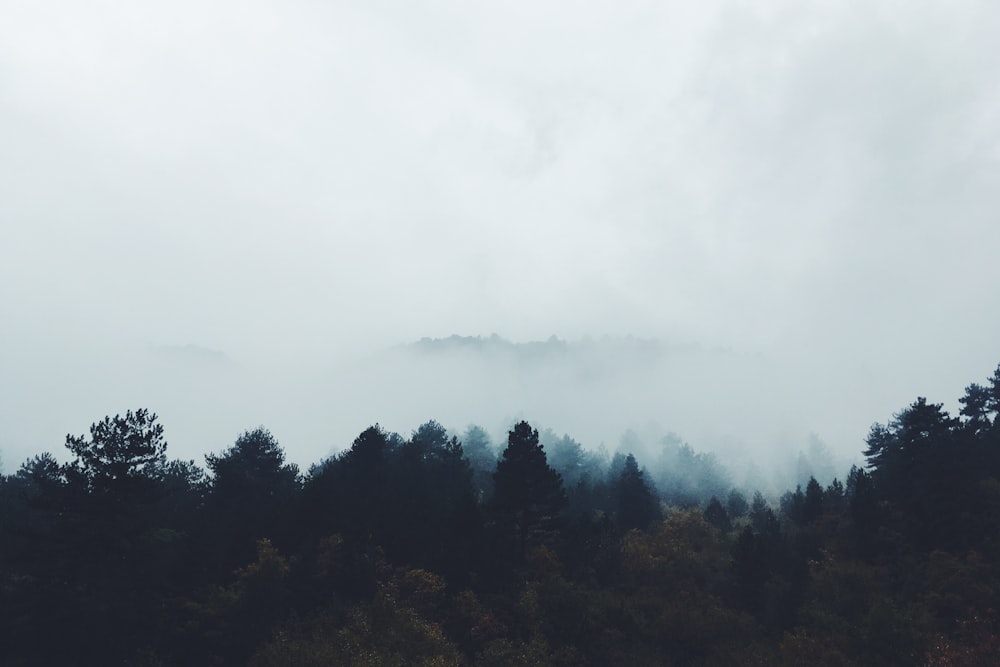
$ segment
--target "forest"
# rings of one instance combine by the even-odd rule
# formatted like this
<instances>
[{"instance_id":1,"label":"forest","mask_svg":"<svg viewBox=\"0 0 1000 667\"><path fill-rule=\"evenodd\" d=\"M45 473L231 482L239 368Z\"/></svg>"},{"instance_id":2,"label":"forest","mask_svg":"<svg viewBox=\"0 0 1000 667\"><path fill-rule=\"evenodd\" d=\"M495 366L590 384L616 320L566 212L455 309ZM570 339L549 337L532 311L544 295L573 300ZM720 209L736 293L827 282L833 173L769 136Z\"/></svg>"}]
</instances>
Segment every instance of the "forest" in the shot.
<instances>
[{"instance_id":1,"label":"forest","mask_svg":"<svg viewBox=\"0 0 1000 667\"><path fill-rule=\"evenodd\" d=\"M406 437L371 425L342 452L302 470L288 461L277 439L264 427L242 433L229 448L205 456L204 465L169 458L163 424L147 409L95 421L88 434L66 436L64 460L43 452L0 479L0 659L4 665L297 665L711 665L913 665L959 667L994 665L1000 652L1000 366L986 382L967 386L958 417L921 397L869 431L862 466L839 478L815 479L777 496L735 486L714 458L667 439L656 467L625 450L611 456L588 450L570 436L544 438L528 421L512 425L505 442L493 443L484 428L472 426L459 436L430 420Z\"/></svg>"}]
</instances>

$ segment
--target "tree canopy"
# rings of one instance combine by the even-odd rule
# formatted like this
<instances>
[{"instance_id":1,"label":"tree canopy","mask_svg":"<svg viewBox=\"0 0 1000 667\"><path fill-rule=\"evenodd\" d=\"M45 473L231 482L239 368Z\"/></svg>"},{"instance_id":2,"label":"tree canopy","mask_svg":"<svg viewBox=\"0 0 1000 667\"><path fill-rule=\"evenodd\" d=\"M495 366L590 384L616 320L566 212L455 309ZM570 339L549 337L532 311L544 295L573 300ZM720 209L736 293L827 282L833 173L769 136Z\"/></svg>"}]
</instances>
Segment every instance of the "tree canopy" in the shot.
<instances>
[{"instance_id":1,"label":"tree canopy","mask_svg":"<svg viewBox=\"0 0 1000 667\"><path fill-rule=\"evenodd\" d=\"M230 447L206 457L207 472L191 461L167 461L163 429L145 409L93 424L89 437L67 437L69 463L43 452L0 481L0 640L6 665L166 664L277 665L341 664L552 665L616 664L751 665L912 665L970 667L991 664L1000 644L1000 431L995 424L1000 368L986 383L967 386L958 419L922 397L871 430L865 450L868 467L852 467L844 481L817 477L824 456L799 456L799 485L779 496L732 485L720 463L671 437L653 462L656 485L630 450L586 452L576 440L517 422L497 459L484 429L472 428L460 437L431 419L405 437L374 426L364 429L345 451L320 461L303 478L265 427L241 433ZM622 443L641 452L638 435ZM577 481L564 486L559 467Z\"/></svg>"}]
</instances>

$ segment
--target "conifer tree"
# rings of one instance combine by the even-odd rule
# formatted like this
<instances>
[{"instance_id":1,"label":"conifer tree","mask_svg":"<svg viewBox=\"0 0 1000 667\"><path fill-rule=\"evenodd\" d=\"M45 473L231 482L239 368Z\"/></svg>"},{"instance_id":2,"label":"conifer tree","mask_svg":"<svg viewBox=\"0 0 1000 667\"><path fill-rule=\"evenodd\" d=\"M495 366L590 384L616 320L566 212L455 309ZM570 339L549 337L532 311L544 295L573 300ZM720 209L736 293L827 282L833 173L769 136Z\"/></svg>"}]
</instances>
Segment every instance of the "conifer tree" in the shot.
<instances>
[{"instance_id":1,"label":"conifer tree","mask_svg":"<svg viewBox=\"0 0 1000 667\"><path fill-rule=\"evenodd\" d=\"M504 451L493 476L494 492L490 505L497 517L511 526L516 536L522 555L529 542L545 541L558 524L561 512L567 502L560 475L548 465L546 455L539 441L538 431L522 420L508 434L508 445Z\"/></svg>"},{"instance_id":2,"label":"conifer tree","mask_svg":"<svg viewBox=\"0 0 1000 667\"><path fill-rule=\"evenodd\" d=\"M644 528L652 522L662 516L657 496L645 479L643 472L639 469L635 457L631 453L626 456L623 468L618 478L615 488L617 498L618 524L624 530L635 528Z\"/></svg>"}]
</instances>

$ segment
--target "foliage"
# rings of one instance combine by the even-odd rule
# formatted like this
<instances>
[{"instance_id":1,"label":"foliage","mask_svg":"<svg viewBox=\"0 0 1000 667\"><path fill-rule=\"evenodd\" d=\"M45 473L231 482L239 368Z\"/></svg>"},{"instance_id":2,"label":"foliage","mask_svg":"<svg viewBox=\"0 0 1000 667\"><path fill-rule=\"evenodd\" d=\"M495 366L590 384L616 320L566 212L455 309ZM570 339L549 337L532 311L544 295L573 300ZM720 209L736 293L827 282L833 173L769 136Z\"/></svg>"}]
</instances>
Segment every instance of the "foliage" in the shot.
<instances>
[{"instance_id":1,"label":"foliage","mask_svg":"<svg viewBox=\"0 0 1000 667\"><path fill-rule=\"evenodd\" d=\"M621 530L629 530L635 528L645 528L652 522L658 520L662 517L659 500L655 491L646 480L644 472L640 470L634 456L630 453L626 458L622 470L615 483L614 488L617 504L617 512L616 516L618 525Z\"/></svg>"},{"instance_id":2,"label":"foliage","mask_svg":"<svg viewBox=\"0 0 1000 667\"><path fill-rule=\"evenodd\" d=\"M163 435L163 426L157 423L157 416L144 409L128 411L125 416L106 417L101 421L91 425L89 439L84 436L66 435L66 446L75 457L74 465L92 493L119 502L139 500L151 490L152 484L158 477L166 460L165 453L167 445Z\"/></svg>"},{"instance_id":3,"label":"foliage","mask_svg":"<svg viewBox=\"0 0 1000 667\"><path fill-rule=\"evenodd\" d=\"M470 428L461 441L434 420L420 425L407 439L374 426L363 431L346 451L311 467L303 480L271 433L262 427L240 435L232 447L207 457L208 475L191 461L167 461L162 426L144 409L96 422L89 437L67 437L70 464L41 453L0 481L0 638L5 664L500 665L914 665L964 667L994 664L1000 644L995 602L1000 598L1000 367L986 383L968 385L958 419L922 397L868 435L866 468L853 468L843 482L818 475L819 444L800 487L774 498L733 488L713 458L670 439L650 475L631 454L589 455L569 436L546 435L547 448L527 422L516 423L498 460L484 431Z\"/></svg>"},{"instance_id":4,"label":"foliage","mask_svg":"<svg viewBox=\"0 0 1000 667\"><path fill-rule=\"evenodd\" d=\"M545 452L539 441L538 431L534 429L526 422L521 421L509 433L507 445L493 475L494 493L490 501L490 510L500 523L510 528L516 537L519 555L523 557L529 544L547 540L558 524L561 513L567 502L560 475L548 465Z\"/></svg>"}]
</instances>

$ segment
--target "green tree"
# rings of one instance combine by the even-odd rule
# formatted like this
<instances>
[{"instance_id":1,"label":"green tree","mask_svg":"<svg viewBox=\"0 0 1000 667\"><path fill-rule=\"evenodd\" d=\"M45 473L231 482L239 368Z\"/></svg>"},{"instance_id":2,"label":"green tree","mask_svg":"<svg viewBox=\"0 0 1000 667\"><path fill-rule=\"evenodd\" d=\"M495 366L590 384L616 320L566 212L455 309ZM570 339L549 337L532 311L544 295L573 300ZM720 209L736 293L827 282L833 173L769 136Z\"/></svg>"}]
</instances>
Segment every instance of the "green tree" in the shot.
<instances>
[{"instance_id":1,"label":"green tree","mask_svg":"<svg viewBox=\"0 0 1000 667\"><path fill-rule=\"evenodd\" d=\"M975 434L988 429L991 425L990 412L991 398L991 390L974 382L966 387L965 394L959 401L963 406L959 413L966 418L964 426Z\"/></svg>"},{"instance_id":2,"label":"green tree","mask_svg":"<svg viewBox=\"0 0 1000 667\"><path fill-rule=\"evenodd\" d=\"M704 512L704 519L710 524L714 526L724 533L728 533L732 528L732 524L729 516L726 510L720 501L713 495Z\"/></svg>"},{"instance_id":3,"label":"green tree","mask_svg":"<svg viewBox=\"0 0 1000 667\"><path fill-rule=\"evenodd\" d=\"M165 453L167 445L163 435L163 426L156 423L157 417L143 408L134 412L128 411L124 417L117 415L91 425L89 439L84 436L66 435L66 446L75 456L74 467L80 474L92 494L113 501L125 501L148 500L166 461Z\"/></svg>"},{"instance_id":4,"label":"green tree","mask_svg":"<svg viewBox=\"0 0 1000 667\"><path fill-rule=\"evenodd\" d=\"M462 437L463 453L473 472L473 483L476 490L478 500L482 500L492 495L492 474L495 469L497 460L497 453L487 432L481 426L469 425Z\"/></svg>"},{"instance_id":5,"label":"green tree","mask_svg":"<svg viewBox=\"0 0 1000 667\"><path fill-rule=\"evenodd\" d=\"M490 503L491 511L514 530L522 558L529 543L545 541L558 524L561 512L566 503L561 476L549 465L537 431L526 422L522 420L508 434L508 445L504 451L493 476L494 484L494 493Z\"/></svg>"},{"instance_id":6,"label":"green tree","mask_svg":"<svg viewBox=\"0 0 1000 667\"><path fill-rule=\"evenodd\" d=\"M744 494L736 489L732 489L727 496L726 506L727 514L733 519L738 519L746 516L749 510L749 504Z\"/></svg>"},{"instance_id":7,"label":"green tree","mask_svg":"<svg viewBox=\"0 0 1000 667\"><path fill-rule=\"evenodd\" d=\"M205 457L207 465L213 475L207 499L211 520L209 530L221 551L222 565L227 568L249 561L255 552L258 540L265 538L279 540L287 536L290 529L291 505L299 488L298 469L294 464L285 464L285 452L271 433L262 427L240 434L233 446L218 454L210 454Z\"/></svg>"},{"instance_id":8,"label":"green tree","mask_svg":"<svg viewBox=\"0 0 1000 667\"><path fill-rule=\"evenodd\" d=\"M1000 365L998 365L992 376L989 379L989 398L987 403L987 407L989 411L995 414L1000 413Z\"/></svg>"},{"instance_id":9,"label":"green tree","mask_svg":"<svg viewBox=\"0 0 1000 667\"><path fill-rule=\"evenodd\" d=\"M22 496L21 500L27 501L33 505L49 508L61 507L64 498L67 482L64 467L59 464L51 453L45 452L29 459L20 467L16 473L7 479L12 489L18 490Z\"/></svg>"},{"instance_id":10,"label":"green tree","mask_svg":"<svg viewBox=\"0 0 1000 667\"><path fill-rule=\"evenodd\" d=\"M393 510L388 513L379 539L392 559L415 566L432 569L454 581L468 576L480 525L479 510L470 466L464 457L462 444L438 422L430 421L419 427L412 435L390 458L390 483L386 490Z\"/></svg>"},{"instance_id":11,"label":"green tree","mask_svg":"<svg viewBox=\"0 0 1000 667\"><path fill-rule=\"evenodd\" d=\"M212 482L212 492L223 497L242 500L259 497L272 497L290 492L297 487L298 466L285 463L285 453L270 431L262 427L252 430L245 432L238 437L234 445L220 454L210 454L206 456L207 465L214 475Z\"/></svg>"},{"instance_id":12,"label":"green tree","mask_svg":"<svg viewBox=\"0 0 1000 667\"><path fill-rule=\"evenodd\" d=\"M574 487L587 471L586 460L586 455L580 443L567 435L557 438L552 431L547 430L548 439L543 439L543 444L547 450L547 455L549 463L561 476L566 486Z\"/></svg>"},{"instance_id":13,"label":"green tree","mask_svg":"<svg viewBox=\"0 0 1000 667\"><path fill-rule=\"evenodd\" d=\"M629 530L635 528L646 528L651 522L662 518L659 500L655 492L646 480L643 472L639 468L635 458L631 453L626 456L623 468L616 482L614 490L616 499L617 519L619 527L623 530Z\"/></svg>"},{"instance_id":14,"label":"green tree","mask_svg":"<svg viewBox=\"0 0 1000 667\"><path fill-rule=\"evenodd\" d=\"M824 493L822 488L815 477L810 477L806 489L802 508L803 516L803 521L807 523L811 522L823 514L825 502Z\"/></svg>"},{"instance_id":15,"label":"green tree","mask_svg":"<svg viewBox=\"0 0 1000 667\"><path fill-rule=\"evenodd\" d=\"M958 420L950 417L942 408L942 404L928 404L925 397L918 397L917 401L901 412L887 425L875 424L869 433L865 455L869 465L876 473L876 478L882 477L887 483L896 484L906 483L908 475L914 472L914 467L926 461L926 454L931 448L939 446L949 439L952 431L958 424Z\"/></svg>"}]
</instances>

